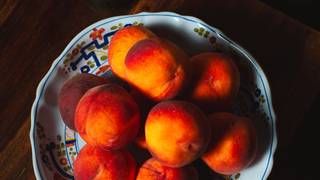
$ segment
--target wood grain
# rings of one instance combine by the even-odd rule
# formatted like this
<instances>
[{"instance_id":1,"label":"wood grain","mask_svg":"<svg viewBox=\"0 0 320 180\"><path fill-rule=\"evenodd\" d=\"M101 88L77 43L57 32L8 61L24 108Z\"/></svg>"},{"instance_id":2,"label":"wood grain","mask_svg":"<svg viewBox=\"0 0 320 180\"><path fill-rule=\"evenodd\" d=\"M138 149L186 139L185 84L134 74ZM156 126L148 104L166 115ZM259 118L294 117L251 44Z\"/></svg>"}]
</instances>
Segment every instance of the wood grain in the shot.
<instances>
[{"instance_id":1,"label":"wood grain","mask_svg":"<svg viewBox=\"0 0 320 180\"><path fill-rule=\"evenodd\" d=\"M273 98L273 102L277 116L277 129L279 136L279 152L293 141L293 135L311 106L315 96L319 94L320 83L320 33L257 1L251 0L225 0L221 1L199 0L161 0L155 1L143 0L137 1L134 5L119 9L115 8L96 11L90 7L85 0L56 1L52 0L43 1L37 0L30 1L14 0L0 0L0 71L1 75L0 94L0 170L0 179L34 179L32 168L31 152L29 139L30 117L31 106L34 99L37 85L49 68L53 60L59 55L70 40L85 27L101 19L116 15L146 11L173 11L183 14L195 16L220 29L232 39L236 41L253 54L263 68L270 82Z\"/></svg>"},{"instance_id":2,"label":"wood grain","mask_svg":"<svg viewBox=\"0 0 320 180\"><path fill-rule=\"evenodd\" d=\"M18 0L1 0L0 3L0 27L8 17L14 10L14 9L17 5L18 4Z\"/></svg>"},{"instance_id":3,"label":"wood grain","mask_svg":"<svg viewBox=\"0 0 320 180\"><path fill-rule=\"evenodd\" d=\"M29 179L33 177L34 175L32 165L32 160L30 157L31 153L31 149L29 143L29 136L27 136L29 132L30 126L30 118L28 118L21 126L17 131L17 134L14 135L11 140L6 146L5 150L0 154L0 163L1 175L1 179L25 179L25 178Z\"/></svg>"},{"instance_id":4,"label":"wood grain","mask_svg":"<svg viewBox=\"0 0 320 180\"><path fill-rule=\"evenodd\" d=\"M28 137L30 125L30 116L31 106L35 97L36 87L51 65L53 61L62 51L70 40L83 29L89 25L99 20L123 12L115 11L97 12L91 9L85 1L55 1L51 0L45 1L36 0L32 1L28 1L16 0L18 5L14 9L7 17L7 11L0 11L0 17L6 17L6 19L1 19L0 30L0 64L2 77L0 87L0 135L1 139L0 144L0 170L0 179L34 179L32 167L30 142Z\"/></svg>"}]
</instances>

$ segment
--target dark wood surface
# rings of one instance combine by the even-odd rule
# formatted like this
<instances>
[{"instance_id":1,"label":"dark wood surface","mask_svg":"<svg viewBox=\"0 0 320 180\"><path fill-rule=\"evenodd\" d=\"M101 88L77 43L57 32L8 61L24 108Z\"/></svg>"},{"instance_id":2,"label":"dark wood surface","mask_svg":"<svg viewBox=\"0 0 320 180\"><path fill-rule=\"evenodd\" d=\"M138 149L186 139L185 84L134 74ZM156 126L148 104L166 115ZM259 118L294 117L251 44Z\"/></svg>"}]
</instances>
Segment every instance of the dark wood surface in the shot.
<instances>
[{"instance_id":1,"label":"dark wood surface","mask_svg":"<svg viewBox=\"0 0 320 180\"><path fill-rule=\"evenodd\" d=\"M144 11L173 11L183 14L195 16L220 29L232 39L239 43L255 56L267 75L271 86L273 102L277 117L277 128L279 143L274 168L270 179L293 179L298 178L291 172L284 152L296 141L295 137L301 125L307 119L306 115L310 110L319 92L320 86L320 33L257 1L251 0L225 0L221 1L201 0L161 0L157 1L143 0L128 3L124 6L117 6L99 11L94 8L85 0L56 1L52 0L41 1L37 0L30 1L14 0L0 0L0 71L1 75L0 96L0 179L34 179L29 135L31 106L35 97L36 87L51 65L53 61L62 51L67 44L76 34L89 25L101 19L113 16Z\"/></svg>"}]
</instances>

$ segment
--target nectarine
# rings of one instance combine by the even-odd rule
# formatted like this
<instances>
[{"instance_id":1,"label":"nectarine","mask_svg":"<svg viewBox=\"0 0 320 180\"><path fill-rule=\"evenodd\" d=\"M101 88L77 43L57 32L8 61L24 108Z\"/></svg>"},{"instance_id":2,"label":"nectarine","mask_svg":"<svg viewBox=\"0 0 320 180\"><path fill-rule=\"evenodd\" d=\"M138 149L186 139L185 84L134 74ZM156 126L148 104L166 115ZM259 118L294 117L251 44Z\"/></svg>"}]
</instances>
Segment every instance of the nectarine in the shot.
<instances>
[{"instance_id":1,"label":"nectarine","mask_svg":"<svg viewBox=\"0 0 320 180\"><path fill-rule=\"evenodd\" d=\"M189 60L185 52L173 43L167 40L153 39L146 39L138 42L129 50L125 60L125 64L126 80L152 100L159 101L173 98L181 91L188 81L187 77L191 75Z\"/></svg>"},{"instance_id":2,"label":"nectarine","mask_svg":"<svg viewBox=\"0 0 320 180\"><path fill-rule=\"evenodd\" d=\"M110 42L108 53L109 62L112 72L119 77L123 79L125 79L126 76L124 70L125 66L124 65L125 58L130 48L136 43L141 40L153 37L155 39L156 35L146 28L142 26L130 26L119 30L115 33Z\"/></svg>"},{"instance_id":3,"label":"nectarine","mask_svg":"<svg viewBox=\"0 0 320 180\"><path fill-rule=\"evenodd\" d=\"M239 71L237 67L231 58L221 53L211 52L202 53L192 57L191 60L192 66L194 69L194 80L192 89L190 94L191 100L207 111L214 111L229 110L231 106L237 95L240 85L240 76Z\"/></svg>"},{"instance_id":4,"label":"nectarine","mask_svg":"<svg viewBox=\"0 0 320 180\"><path fill-rule=\"evenodd\" d=\"M190 163L200 156L206 148L210 139L210 129L205 114L196 106L188 102L182 101L173 100L161 102L151 109L145 125L145 133L148 149L155 158L165 165L171 167L180 167Z\"/></svg>"},{"instance_id":5,"label":"nectarine","mask_svg":"<svg viewBox=\"0 0 320 180\"><path fill-rule=\"evenodd\" d=\"M76 180L134 180L135 178L136 164L134 159L131 154L127 151L123 150L119 151L106 151L89 145L85 145L80 151L74 163L74 176Z\"/></svg>"},{"instance_id":6,"label":"nectarine","mask_svg":"<svg viewBox=\"0 0 320 180\"><path fill-rule=\"evenodd\" d=\"M84 96L80 100L77 106L75 117L75 125L81 137L89 144L97 146L106 149L118 149L125 146L134 139L138 132L140 121L140 111L137 104L135 102L125 89L115 84L108 84L95 87L86 92Z\"/></svg>"},{"instance_id":7,"label":"nectarine","mask_svg":"<svg viewBox=\"0 0 320 180\"><path fill-rule=\"evenodd\" d=\"M105 84L109 81L105 78L101 77L91 74L83 73L82 74L78 74L74 76L66 81L64 83L59 93L58 100L58 105L61 116L65 124L71 129L75 130L74 119L74 115L77 104L82 96L91 88L100 85Z\"/></svg>"},{"instance_id":8,"label":"nectarine","mask_svg":"<svg viewBox=\"0 0 320 180\"><path fill-rule=\"evenodd\" d=\"M148 160L147 160L139 170L136 180L198 180L198 175L196 169L192 166L190 165L178 168L174 168L165 166L160 163L160 162L153 158L152 158Z\"/></svg>"},{"instance_id":9,"label":"nectarine","mask_svg":"<svg viewBox=\"0 0 320 180\"><path fill-rule=\"evenodd\" d=\"M210 144L207 150L202 158L208 166L216 172L221 174L230 175L236 173L245 168L252 162L255 156L256 148L256 134L255 129L252 123L248 118L242 117L228 113L221 112L209 115L209 122L211 123L212 131L212 136Z\"/></svg>"}]
</instances>

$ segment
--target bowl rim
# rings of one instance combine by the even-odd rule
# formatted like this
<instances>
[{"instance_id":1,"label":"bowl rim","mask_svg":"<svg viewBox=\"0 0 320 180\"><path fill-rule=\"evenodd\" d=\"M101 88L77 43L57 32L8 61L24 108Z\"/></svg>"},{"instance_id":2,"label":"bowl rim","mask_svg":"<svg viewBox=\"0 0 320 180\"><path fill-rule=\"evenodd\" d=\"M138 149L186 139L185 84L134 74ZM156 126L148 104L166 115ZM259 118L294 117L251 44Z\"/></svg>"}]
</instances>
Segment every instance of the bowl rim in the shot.
<instances>
[{"instance_id":1,"label":"bowl rim","mask_svg":"<svg viewBox=\"0 0 320 180\"><path fill-rule=\"evenodd\" d=\"M42 96L43 90L49 77L53 71L59 63L62 58L78 40L82 37L89 31L96 27L113 21L127 18L147 16L157 16L178 17L192 22L197 23L210 30L216 32L218 36L226 41L234 48L238 51L250 61L254 66L260 77L262 82L263 87L266 93L266 100L268 107L270 111L271 129L271 137L270 150L267 165L265 170L261 179L266 179L271 172L273 165L273 158L277 145L276 118L272 102L272 98L271 93L269 82L264 72L253 56L249 52L232 40L221 31L214 27L195 17L186 15L182 15L172 12L164 11L162 12L143 12L135 14L129 15L114 16L109 18L103 19L92 24L84 29L75 36L68 44L59 56L52 63L50 68L45 75L41 80L38 85L36 91L36 96L32 105L31 114L31 125L29 135L30 140L31 144L32 156L33 167L36 179L43 179L39 167L36 153L35 130L36 118L38 107L39 101Z\"/></svg>"}]
</instances>

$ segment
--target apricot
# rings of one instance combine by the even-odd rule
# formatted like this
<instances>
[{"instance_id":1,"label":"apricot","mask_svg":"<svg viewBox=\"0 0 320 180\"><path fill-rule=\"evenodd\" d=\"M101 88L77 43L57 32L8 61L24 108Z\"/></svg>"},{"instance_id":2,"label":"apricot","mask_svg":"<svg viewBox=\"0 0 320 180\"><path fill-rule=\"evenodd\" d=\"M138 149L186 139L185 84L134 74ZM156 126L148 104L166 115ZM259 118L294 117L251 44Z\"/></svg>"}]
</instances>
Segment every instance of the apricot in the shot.
<instances>
[{"instance_id":1,"label":"apricot","mask_svg":"<svg viewBox=\"0 0 320 180\"><path fill-rule=\"evenodd\" d=\"M206 53L202 53L191 58L192 67L194 68L194 80L192 89L190 94L191 100L207 111L213 111L229 110L232 104L238 93L240 85L240 76L239 71L237 67L231 58L223 54L214 52L208 52Z\"/></svg>"},{"instance_id":2,"label":"apricot","mask_svg":"<svg viewBox=\"0 0 320 180\"><path fill-rule=\"evenodd\" d=\"M139 170L136 180L187 180L198 180L198 175L196 169L192 166L191 165L178 168L174 168L165 166L163 165L158 161L154 158L150 158L152 159L147 160Z\"/></svg>"},{"instance_id":3,"label":"apricot","mask_svg":"<svg viewBox=\"0 0 320 180\"><path fill-rule=\"evenodd\" d=\"M140 123L140 111L136 103L126 90L119 86L120 85L109 83L111 84L101 85L88 90L80 100L77 106L75 116L75 122L76 128L80 135L88 144L100 147L106 149L118 149L126 145L134 139L138 132Z\"/></svg>"},{"instance_id":4,"label":"apricot","mask_svg":"<svg viewBox=\"0 0 320 180\"><path fill-rule=\"evenodd\" d=\"M108 58L111 69L114 74L123 79L125 79L124 64L125 58L130 48L136 43L141 40L153 37L156 37L156 35L146 28L142 26L130 26L124 28L117 31L111 39L108 51Z\"/></svg>"},{"instance_id":5,"label":"apricot","mask_svg":"<svg viewBox=\"0 0 320 180\"><path fill-rule=\"evenodd\" d=\"M109 81L108 80L102 77L97 76L92 74L82 73L83 74L78 74L69 79L65 81L59 93L58 98L58 105L60 114L65 124L71 129L75 130L74 119L74 115L77 104L82 96L91 88L100 85L105 84Z\"/></svg>"},{"instance_id":6,"label":"apricot","mask_svg":"<svg viewBox=\"0 0 320 180\"><path fill-rule=\"evenodd\" d=\"M210 168L216 172L221 174L230 175L238 172L247 167L253 160L255 156L257 144L256 139L256 132L253 124L248 118L239 116L229 113L220 112L209 115L209 121L211 125L212 129L212 136L210 144L206 152L202 157L204 161Z\"/></svg>"},{"instance_id":7,"label":"apricot","mask_svg":"<svg viewBox=\"0 0 320 180\"><path fill-rule=\"evenodd\" d=\"M188 57L185 52L173 43L167 40L153 39L147 39L137 42L129 51L125 60L125 64L126 80L149 98L155 101L159 101L173 98L186 86L187 80L190 75L190 64Z\"/></svg>"},{"instance_id":8,"label":"apricot","mask_svg":"<svg viewBox=\"0 0 320 180\"><path fill-rule=\"evenodd\" d=\"M196 106L188 102L182 101L173 100L161 102L152 108L147 118L145 126L145 135L148 149L153 156L163 164L170 167L180 167L190 163L200 156L202 155L208 144L210 139L210 129L205 114Z\"/></svg>"},{"instance_id":9,"label":"apricot","mask_svg":"<svg viewBox=\"0 0 320 180\"><path fill-rule=\"evenodd\" d=\"M76 180L119 180L135 180L136 163L134 159L131 154L127 151L123 150L119 151L106 151L89 145L85 145L80 151L74 163L74 176Z\"/></svg>"}]
</instances>

